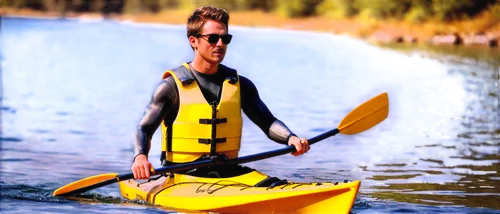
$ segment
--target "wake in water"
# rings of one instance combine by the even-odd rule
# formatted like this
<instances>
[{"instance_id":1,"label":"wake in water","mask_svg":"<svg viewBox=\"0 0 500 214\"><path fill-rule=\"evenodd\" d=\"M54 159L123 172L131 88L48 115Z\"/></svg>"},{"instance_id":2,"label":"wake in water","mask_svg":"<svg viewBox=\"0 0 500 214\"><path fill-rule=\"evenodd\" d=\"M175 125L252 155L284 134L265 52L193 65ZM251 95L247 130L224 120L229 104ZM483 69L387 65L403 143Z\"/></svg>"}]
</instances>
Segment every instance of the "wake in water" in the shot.
<instances>
[{"instance_id":1,"label":"wake in water","mask_svg":"<svg viewBox=\"0 0 500 214\"><path fill-rule=\"evenodd\" d=\"M43 185L39 185L34 187L26 185L9 185L4 182L0 181L0 199L11 199L24 200L35 201L54 202L63 203L69 201L62 198L52 197L52 191L43 188Z\"/></svg>"},{"instance_id":2,"label":"wake in water","mask_svg":"<svg viewBox=\"0 0 500 214\"><path fill-rule=\"evenodd\" d=\"M177 213L176 211L152 205L144 201L133 201L116 196L110 196L92 192L88 192L71 196L62 197L58 196L52 196L54 189L49 189L50 187L43 185L30 186L28 185L13 185L0 181L0 201L14 200L16 204L24 204L28 203L28 206L41 207L40 211L45 211L50 210L56 212L61 211L67 213L79 206L85 206L91 204L93 208L87 213L92 213L97 209L97 213L134 213L137 211L141 212L146 210L155 213ZM5 207L0 206L0 210L5 211L9 211L18 210L12 213L20 212L18 213L23 213L23 211L17 208ZM47 204L40 204L39 202L52 203L56 206L47 206ZM69 206L64 206L60 204L69 204ZM97 208L97 207L101 207L102 209Z\"/></svg>"},{"instance_id":3,"label":"wake in water","mask_svg":"<svg viewBox=\"0 0 500 214\"><path fill-rule=\"evenodd\" d=\"M92 192L88 193L79 194L74 196L64 197L58 197L52 196L54 190L48 189L43 185L32 186L26 185L11 185L4 182L0 181L0 199L11 199L33 201L47 202L62 203L68 203L73 201L88 202L92 202L112 204L128 203L139 204L148 204L143 202L137 201L132 201L119 197L107 196Z\"/></svg>"}]
</instances>

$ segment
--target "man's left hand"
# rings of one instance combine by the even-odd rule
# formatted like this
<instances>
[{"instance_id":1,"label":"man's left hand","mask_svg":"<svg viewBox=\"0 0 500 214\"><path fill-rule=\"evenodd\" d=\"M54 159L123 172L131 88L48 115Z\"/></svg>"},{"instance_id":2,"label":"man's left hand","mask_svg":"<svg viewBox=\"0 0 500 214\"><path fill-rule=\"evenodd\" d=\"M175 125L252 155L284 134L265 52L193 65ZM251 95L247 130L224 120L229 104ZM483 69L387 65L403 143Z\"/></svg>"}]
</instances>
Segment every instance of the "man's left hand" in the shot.
<instances>
[{"instance_id":1,"label":"man's left hand","mask_svg":"<svg viewBox=\"0 0 500 214\"><path fill-rule=\"evenodd\" d=\"M310 147L308 142L306 138L299 138L295 136L293 136L289 138L288 144L289 146L293 145L296 149L296 152L293 152L292 155L296 156L301 155L309 151Z\"/></svg>"}]
</instances>

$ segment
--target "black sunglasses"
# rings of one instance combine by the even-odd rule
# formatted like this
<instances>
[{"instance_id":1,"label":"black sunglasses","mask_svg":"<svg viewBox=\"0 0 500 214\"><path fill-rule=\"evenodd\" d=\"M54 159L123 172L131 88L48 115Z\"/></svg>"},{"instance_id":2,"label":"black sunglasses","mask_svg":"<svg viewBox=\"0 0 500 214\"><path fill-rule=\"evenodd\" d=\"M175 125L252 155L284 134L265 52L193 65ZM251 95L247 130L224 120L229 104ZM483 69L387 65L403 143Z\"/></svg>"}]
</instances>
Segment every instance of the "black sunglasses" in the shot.
<instances>
[{"instance_id":1,"label":"black sunglasses","mask_svg":"<svg viewBox=\"0 0 500 214\"><path fill-rule=\"evenodd\" d=\"M219 40L219 38L222 39L222 43L225 44L229 44L231 42L232 36L231 34L217 35L219 34L207 34L205 35L199 35L196 37L207 37L207 39L208 43L212 44L216 44Z\"/></svg>"}]
</instances>

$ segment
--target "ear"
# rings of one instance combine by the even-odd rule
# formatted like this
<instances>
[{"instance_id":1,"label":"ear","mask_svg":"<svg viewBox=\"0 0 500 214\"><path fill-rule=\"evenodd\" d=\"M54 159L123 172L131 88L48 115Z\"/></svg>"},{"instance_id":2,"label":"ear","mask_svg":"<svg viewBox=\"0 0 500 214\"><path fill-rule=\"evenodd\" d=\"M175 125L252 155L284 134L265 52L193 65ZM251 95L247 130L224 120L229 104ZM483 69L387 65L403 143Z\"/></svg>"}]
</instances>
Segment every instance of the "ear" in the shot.
<instances>
[{"instance_id":1,"label":"ear","mask_svg":"<svg viewBox=\"0 0 500 214\"><path fill-rule=\"evenodd\" d=\"M190 44L193 49L197 50L197 45L198 47L197 40L194 36L190 36L189 39Z\"/></svg>"}]
</instances>

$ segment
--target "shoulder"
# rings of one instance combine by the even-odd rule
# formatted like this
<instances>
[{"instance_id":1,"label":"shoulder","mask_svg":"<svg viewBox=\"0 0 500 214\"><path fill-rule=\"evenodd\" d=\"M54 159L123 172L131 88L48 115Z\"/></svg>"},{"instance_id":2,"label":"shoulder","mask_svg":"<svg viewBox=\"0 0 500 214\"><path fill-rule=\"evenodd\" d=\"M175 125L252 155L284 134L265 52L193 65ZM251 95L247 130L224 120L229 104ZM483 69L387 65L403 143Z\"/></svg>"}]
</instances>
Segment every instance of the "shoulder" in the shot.
<instances>
[{"instance_id":1,"label":"shoulder","mask_svg":"<svg viewBox=\"0 0 500 214\"><path fill-rule=\"evenodd\" d=\"M219 68L220 70L223 74L223 76L227 78L227 77L231 77L231 76L235 77L237 76L237 72L236 69L231 68L226 66L222 64L219 64Z\"/></svg>"},{"instance_id":2,"label":"shoulder","mask_svg":"<svg viewBox=\"0 0 500 214\"><path fill-rule=\"evenodd\" d=\"M238 75L240 83L240 85L246 85L250 86L255 87L255 86L251 80L241 75Z\"/></svg>"},{"instance_id":3,"label":"shoulder","mask_svg":"<svg viewBox=\"0 0 500 214\"><path fill-rule=\"evenodd\" d=\"M239 75L238 76L237 70L229 67L222 64L219 65L221 70L224 74L225 77L232 76L239 77L237 78L241 81L240 83L241 85L244 81L245 84L249 84L253 85L253 83L247 78L243 76Z\"/></svg>"},{"instance_id":4,"label":"shoulder","mask_svg":"<svg viewBox=\"0 0 500 214\"><path fill-rule=\"evenodd\" d=\"M164 78L159 82L158 87L162 86L165 87L169 85L172 86L176 86L176 83L174 77L171 75L164 75Z\"/></svg>"},{"instance_id":5,"label":"shoulder","mask_svg":"<svg viewBox=\"0 0 500 214\"><path fill-rule=\"evenodd\" d=\"M256 94L258 94L257 89L253 82L249 79L243 76L239 75L240 89L242 94L246 96L250 96Z\"/></svg>"},{"instance_id":6,"label":"shoulder","mask_svg":"<svg viewBox=\"0 0 500 214\"><path fill-rule=\"evenodd\" d=\"M172 94L169 92L173 91L177 91L177 86L173 76L167 76L158 83L156 87L155 94L156 95L165 96L163 95Z\"/></svg>"},{"instance_id":7,"label":"shoulder","mask_svg":"<svg viewBox=\"0 0 500 214\"><path fill-rule=\"evenodd\" d=\"M174 75L179 79L182 81L187 78L188 79L192 78L191 73L188 68L186 63L181 65L175 68L165 71L163 75L162 74L162 79L165 79Z\"/></svg>"}]
</instances>

